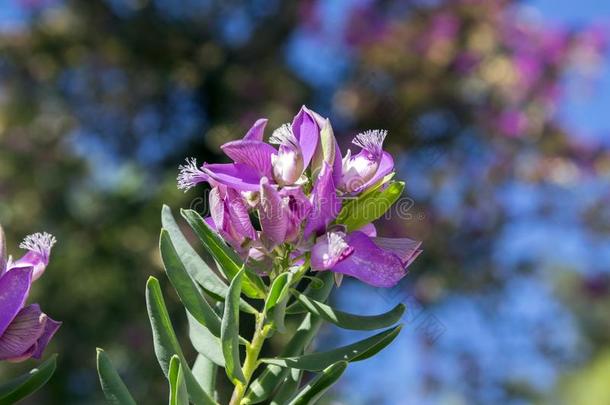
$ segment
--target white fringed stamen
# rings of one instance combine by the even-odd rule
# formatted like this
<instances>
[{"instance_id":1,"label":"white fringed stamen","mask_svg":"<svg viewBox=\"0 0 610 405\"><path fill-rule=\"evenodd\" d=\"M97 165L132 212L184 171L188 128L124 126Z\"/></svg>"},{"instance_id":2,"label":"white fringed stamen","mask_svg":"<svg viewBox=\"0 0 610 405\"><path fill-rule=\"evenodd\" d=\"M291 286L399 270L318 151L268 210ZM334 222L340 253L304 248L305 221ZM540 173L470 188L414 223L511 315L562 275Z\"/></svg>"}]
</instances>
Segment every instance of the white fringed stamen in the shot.
<instances>
[{"instance_id":1,"label":"white fringed stamen","mask_svg":"<svg viewBox=\"0 0 610 405\"><path fill-rule=\"evenodd\" d=\"M177 179L178 189L183 190L185 192L192 188L202 180L202 177L206 176L204 172L197 166L197 162L195 158L186 158L186 164L179 166L179 173Z\"/></svg>"},{"instance_id":2,"label":"white fringed stamen","mask_svg":"<svg viewBox=\"0 0 610 405\"><path fill-rule=\"evenodd\" d=\"M273 132L269 139L269 143L274 144L295 147L293 148L298 148L298 142L293 132L290 124L284 124Z\"/></svg>"},{"instance_id":3,"label":"white fringed stamen","mask_svg":"<svg viewBox=\"0 0 610 405\"><path fill-rule=\"evenodd\" d=\"M48 258L52 248L56 242L56 238L52 235L48 233L44 232L45 233L37 233L27 236L24 240L19 246L19 248L23 249L40 254L43 257Z\"/></svg>"},{"instance_id":4,"label":"white fringed stamen","mask_svg":"<svg viewBox=\"0 0 610 405\"><path fill-rule=\"evenodd\" d=\"M328 248L328 253L323 255L323 260L327 263L336 262L342 259L344 255L349 254L350 252L350 247L345 240L345 234L342 232L327 232Z\"/></svg>"},{"instance_id":5,"label":"white fringed stamen","mask_svg":"<svg viewBox=\"0 0 610 405\"><path fill-rule=\"evenodd\" d=\"M381 155L383 143L387 135L387 130L369 130L362 133L358 134L352 142L354 144L368 151L376 156Z\"/></svg>"}]
</instances>

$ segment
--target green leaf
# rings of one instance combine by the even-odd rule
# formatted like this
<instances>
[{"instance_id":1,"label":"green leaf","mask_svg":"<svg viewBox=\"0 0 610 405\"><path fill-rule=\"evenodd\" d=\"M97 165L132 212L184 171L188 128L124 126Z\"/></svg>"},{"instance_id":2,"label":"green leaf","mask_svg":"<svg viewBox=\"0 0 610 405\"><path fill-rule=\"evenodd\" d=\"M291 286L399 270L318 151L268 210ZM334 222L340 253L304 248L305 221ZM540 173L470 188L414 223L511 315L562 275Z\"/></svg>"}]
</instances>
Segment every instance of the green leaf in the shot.
<instances>
[{"instance_id":1,"label":"green leaf","mask_svg":"<svg viewBox=\"0 0 610 405\"><path fill-rule=\"evenodd\" d=\"M281 383L278 389L270 403L270 405L281 405L285 404L293 397L295 393L299 388L300 382L302 378L303 370L293 369L288 369L287 375Z\"/></svg>"},{"instance_id":2,"label":"green leaf","mask_svg":"<svg viewBox=\"0 0 610 405\"><path fill-rule=\"evenodd\" d=\"M337 310L327 305L307 297L295 290L290 291L302 305L311 313L324 319L325 320L345 329L358 330L375 330L389 327L399 321L405 310L404 304L399 304L389 311L383 314L371 316L361 316L348 313Z\"/></svg>"},{"instance_id":3,"label":"green leaf","mask_svg":"<svg viewBox=\"0 0 610 405\"><path fill-rule=\"evenodd\" d=\"M184 356L176 336L164 301L159 283L157 279L153 277L149 277L146 287L146 298L147 308L153 334L153 338L154 350L159 363L165 375L168 377L171 359L175 354L180 358L187 388L191 400L194 404L211 405L217 404L201 387L197 382L192 374Z\"/></svg>"},{"instance_id":4,"label":"green leaf","mask_svg":"<svg viewBox=\"0 0 610 405\"><path fill-rule=\"evenodd\" d=\"M312 371L317 371L322 370L330 365L339 361L346 361L350 362L361 361L374 355L391 343L400 331L402 325L400 325L373 336L350 345L326 352L322 352L290 357L260 359L264 363L277 365L282 367L286 367Z\"/></svg>"},{"instance_id":5,"label":"green leaf","mask_svg":"<svg viewBox=\"0 0 610 405\"><path fill-rule=\"evenodd\" d=\"M169 405L188 405L188 395L186 387L180 358L176 354L171 358L168 378L170 385Z\"/></svg>"},{"instance_id":6,"label":"green leaf","mask_svg":"<svg viewBox=\"0 0 610 405\"><path fill-rule=\"evenodd\" d=\"M314 175L320 171L325 161L328 165L332 167L336 156L336 139L329 119L326 119L320 133L320 137L312 162L312 171Z\"/></svg>"},{"instance_id":7,"label":"green leaf","mask_svg":"<svg viewBox=\"0 0 610 405\"><path fill-rule=\"evenodd\" d=\"M325 301L330 293L334 285L333 273L329 271L325 271L319 273L314 279L318 281L311 281L308 285L303 294L318 301ZM307 310L300 302L296 301L289 306L286 311L287 314L295 314L306 313Z\"/></svg>"},{"instance_id":8,"label":"green leaf","mask_svg":"<svg viewBox=\"0 0 610 405\"><path fill-rule=\"evenodd\" d=\"M160 249L162 260L168 276L177 293L188 312L194 316L197 321L208 328L213 335L220 336L220 318L205 299L189 275L178 256L167 231L162 228L160 239Z\"/></svg>"},{"instance_id":9,"label":"green leaf","mask_svg":"<svg viewBox=\"0 0 610 405\"><path fill-rule=\"evenodd\" d=\"M284 381L288 373L289 369L274 365L269 364L259 376L250 384L245 398L246 404L254 404L264 401L270 397L276 389L278 385ZM316 335L322 323L322 319L307 313L298 327L296 332L284 349L282 353L283 357L297 356L302 354ZM333 287L333 277L331 272L322 272L315 277L321 282L310 282L304 293L307 296L322 302L326 301ZM301 306L298 302L288 308L299 309L294 305ZM322 283L322 288L316 288ZM304 308L302 312L307 312Z\"/></svg>"},{"instance_id":10,"label":"green leaf","mask_svg":"<svg viewBox=\"0 0 610 405\"><path fill-rule=\"evenodd\" d=\"M219 235L209 227L209 226L198 213L192 210L181 210L182 215L187 221L208 251L220 266L221 269L229 280L233 279L243 266L242 261L233 249L227 245ZM251 298L262 299L266 298L266 288L264 283L260 277L252 272L246 270L242 288L244 294Z\"/></svg>"},{"instance_id":11,"label":"green leaf","mask_svg":"<svg viewBox=\"0 0 610 405\"><path fill-rule=\"evenodd\" d=\"M216 396L215 389L216 391L216 379L218 366L206 357L205 355L199 354L192 368L192 372L195 378L202 388L211 395Z\"/></svg>"},{"instance_id":12,"label":"green leaf","mask_svg":"<svg viewBox=\"0 0 610 405\"><path fill-rule=\"evenodd\" d=\"M267 299L265 303L264 311L268 312L284 298L288 296L289 289L292 278L292 273L286 272L279 275L274 281L270 289Z\"/></svg>"},{"instance_id":13,"label":"green leaf","mask_svg":"<svg viewBox=\"0 0 610 405\"><path fill-rule=\"evenodd\" d=\"M12 404L25 398L34 393L47 383L53 374L56 368L56 363L57 355L53 355L38 367L33 369L27 373L0 385L0 405L7 405Z\"/></svg>"},{"instance_id":14,"label":"green leaf","mask_svg":"<svg viewBox=\"0 0 610 405\"><path fill-rule=\"evenodd\" d=\"M200 285L214 298L219 300L223 300L229 287L212 268L199 256L186 239L176 222L169 207L164 205L162 211L162 225L167 231L178 255L181 261L191 277L194 280ZM255 314L258 313L252 306L242 299L240 305L241 310L248 313Z\"/></svg>"},{"instance_id":15,"label":"green leaf","mask_svg":"<svg viewBox=\"0 0 610 405\"><path fill-rule=\"evenodd\" d=\"M348 363L345 361L341 361L331 365L323 370L320 375L303 387L299 392L287 405L312 405L316 403L332 385L336 383L347 368Z\"/></svg>"},{"instance_id":16,"label":"green leaf","mask_svg":"<svg viewBox=\"0 0 610 405\"><path fill-rule=\"evenodd\" d=\"M271 316L273 320L273 326L281 333L285 333L285 327L284 322L286 306L288 301L290 288L293 276L292 273L286 272L279 275L274 281L271 287L265 306L264 313Z\"/></svg>"},{"instance_id":17,"label":"green leaf","mask_svg":"<svg viewBox=\"0 0 610 405\"><path fill-rule=\"evenodd\" d=\"M222 352L220 339L212 334L206 327L202 325L191 315L187 311L187 315L189 327L189 337L193 346L199 354L201 354L216 364L224 368L225 366L224 357Z\"/></svg>"},{"instance_id":18,"label":"green leaf","mask_svg":"<svg viewBox=\"0 0 610 405\"><path fill-rule=\"evenodd\" d=\"M405 186L404 182L392 182L387 187L361 196L356 199L345 204L338 216L335 223L344 225L348 232L360 229L365 225L374 221L383 216L401 196Z\"/></svg>"},{"instance_id":19,"label":"green leaf","mask_svg":"<svg viewBox=\"0 0 610 405\"><path fill-rule=\"evenodd\" d=\"M102 390L108 403L114 405L135 405L136 403L118 373L113 366L110 360L102 348L97 348L97 368Z\"/></svg>"},{"instance_id":20,"label":"green leaf","mask_svg":"<svg viewBox=\"0 0 610 405\"><path fill-rule=\"evenodd\" d=\"M239 381L245 384L245 378L242 372L239 348L239 299L241 291L243 274L243 270L240 270L232 280L227 293L221 327L221 341L225 362L225 369L230 381L235 385Z\"/></svg>"}]
</instances>

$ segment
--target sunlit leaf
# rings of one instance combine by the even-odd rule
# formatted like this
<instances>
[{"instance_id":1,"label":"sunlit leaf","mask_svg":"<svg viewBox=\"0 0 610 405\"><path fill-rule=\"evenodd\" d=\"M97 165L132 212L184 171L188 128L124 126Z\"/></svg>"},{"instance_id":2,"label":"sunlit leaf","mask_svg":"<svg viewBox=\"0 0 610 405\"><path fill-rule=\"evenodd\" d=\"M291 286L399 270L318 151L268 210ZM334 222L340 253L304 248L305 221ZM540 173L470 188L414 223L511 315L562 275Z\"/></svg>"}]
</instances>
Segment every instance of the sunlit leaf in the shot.
<instances>
[{"instance_id":1,"label":"sunlit leaf","mask_svg":"<svg viewBox=\"0 0 610 405\"><path fill-rule=\"evenodd\" d=\"M184 375L180 359L176 354L171 358L168 378L170 385L169 405L188 405L188 395L184 379Z\"/></svg>"},{"instance_id":2,"label":"sunlit leaf","mask_svg":"<svg viewBox=\"0 0 610 405\"><path fill-rule=\"evenodd\" d=\"M107 402L112 405L135 405L136 403L118 373L113 366L109 358L102 349L98 348L97 351L97 368L101 386Z\"/></svg>"},{"instance_id":3,"label":"sunlit leaf","mask_svg":"<svg viewBox=\"0 0 610 405\"><path fill-rule=\"evenodd\" d=\"M228 377L234 384L238 381L245 382L245 378L242 372L239 348L239 300L242 286L243 270L240 270L232 280L227 293L221 327L221 338L222 350L225 361L225 369Z\"/></svg>"},{"instance_id":4,"label":"sunlit leaf","mask_svg":"<svg viewBox=\"0 0 610 405\"><path fill-rule=\"evenodd\" d=\"M401 196L405 186L404 182L393 182L383 189L383 187L376 191L365 194L352 201L344 205L335 222L346 227L348 232L359 229L383 216Z\"/></svg>"},{"instance_id":5,"label":"sunlit leaf","mask_svg":"<svg viewBox=\"0 0 610 405\"><path fill-rule=\"evenodd\" d=\"M0 385L0 405L5 405L12 404L25 398L34 393L47 383L52 376L56 368L56 363L57 355L53 355L38 367L33 369L27 373Z\"/></svg>"},{"instance_id":6,"label":"sunlit leaf","mask_svg":"<svg viewBox=\"0 0 610 405\"><path fill-rule=\"evenodd\" d=\"M339 361L346 361L350 362L361 361L374 355L391 343L400 331L401 326L397 326L373 336L350 345L329 351L325 352L320 352L299 356L261 359L261 361L268 364L272 364L284 367L294 368L311 371L319 371Z\"/></svg>"},{"instance_id":7,"label":"sunlit leaf","mask_svg":"<svg viewBox=\"0 0 610 405\"><path fill-rule=\"evenodd\" d=\"M288 405L314 405L330 387L337 382L346 369L348 364L346 361L340 361L326 368L313 380L306 384L290 402L288 402Z\"/></svg>"},{"instance_id":8,"label":"sunlit leaf","mask_svg":"<svg viewBox=\"0 0 610 405\"><path fill-rule=\"evenodd\" d=\"M200 385L206 392L215 397L216 385L216 381L218 366L213 362L203 355L199 354L192 368L192 372L195 378Z\"/></svg>"},{"instance_id":9,"label":"sunlit leaf","mask_svg":"<svg viewBox=\"0 0 610 405\"><path fill-rule=\"evenodd\" d=\"M148 313L153 334L153 344L155 353L159 363L167 378L169 375L169 367L172 356L177 355L181 360L183 371L188 393L193 403L206 405L211 404L215 404L215 402L201 387L196 381L189 368L179 344L174 330L163 298L158 280L153 277L149 277L146 287L146 300Z\"/></svg>"},{"instance_id":10,"label":"sunlit leaf","mask_svg":"<svg viewBox=\"0 0 610 405\"><path fill-rule=\"evenodd\" d=\"M208 266L192 247L186 239L176 222L169 207L164 205L162 211L162 225L167 231L177 253L181 261L191 277L194 280L206 290L210 295L219 300L223 300L229 287L213 269ZM241 299L240 306L242 311L255 314L256 310L249 304Z\"/></svg>"},{"instance_id":11,"label":"sunlit leaf","mask_svg":"<svg viewBox=\"0 0 610 405\"><path fill-rule=\"evenodd\" d=\"M253 404L267 400L276 390L279 385L284 383L288 377L289 369L275 365L268 364L260 375L250 385L246 395L246 400ZM322 323L322 319L307 313L298 328L294 335L286 345L281 355L284 357L296 356L301 355L311 342L317 333ZM323 272L314 277L321 282L310 282L304 293L306 295L321 302L326 301L333 287L333 280L331 272ZM292 308L298 312L301 307L304 313L307 310L297 302L289 307L288 309ZM319 288L321 283L323 287Z\"/></svg>"},{"instance_id":12,"label":"sunlit leaf","mask_svg":"<svg viewBox=\"0 0 610 405\"><path fill-rule=\"evenodd\" d=\"M391 326L400 320L405 310L404 304L399 304L389 311L383 314L370 316L366 316L356 315L337 310L327 305L312 299L301 293L295 290L290 291L302 305L311 313L324 319L325 320L345 329L358 330L373 330L385 328Z\"/></svg>"},{"instance_id":13,"label":"sunlit leaf","mask_svg":"<svg viewBox=\"0 0 610 405\"><path fill-rule=\"evenodd\" d=\"M229 280L233 279L243 266L242 261L233 249L227 245L217 233L213 231L198 213L192 210L181 210L182 214L199 238L208 251L220 266L223 272ZM245 270L245 276L242 287L243 293L251 298L265 299L266 294L266 289L265 285L260 277L252 272Z\"/></svg>"},{"instance_id":14,"label":"sunlit leaf","mask_svg":"<svg viewBox=\"0 0 610 405\"><path fill-rule=\"evenodd\" d=\"M204 326L197 321L191 314L187 312L187 316L189 325L189 338L194 348L201 354L216 364L222 367L225 367L224 357L222 352L220 338L215 336Z\"/></svg>"},{"instance_id":15,"label":"sunlit leaf","mask_svg":"<svg viewBox=\"0 0 610 405\"><path fill-rule=\"evenodd\" d=\"M308 285L303 294L318 301L325 301L334 286L333 275L329 270L324 272L320 272ZM298 314L307 312L307 310L300 302L296 301L286 308L286 314Z\"/></svg>"},{"instance_id":16,"label":"sunlit leaf","mask_svg":"<svg viewBox=\"0 0 610 405\"><path fill-rule=\"evenodd\" d=\"M274 327L281 333L285 332L285 327L284 322L286 305L289 297L289 293L293 275L287 272L279 275L274 281L272 285L267 299L265 303L265 314L270 315L273 320Z\"/></svg>"},{"instance_id":17,"label":"sunlit leaf","mask_svg":"<svg viewBox=\"0 0 610 405\"><path fill-rule=\"evenodd\" d=\"M287 403L295 394L299 388L300 382L303 374L303 370L295 369L288 369L285 378L281 382L276 392L271 400L270 405L282 405Z\"/></svg>"},{"instance_id":18,"label":"sunlit leaf","mask_svg":"<svg viewBox=\"0 0 610 405\"><path fill-rule=\"evenodd\" d=\"M220 318L214 311L193 282L178 256L170 239L167 231L162 229L160 239L160 249L162 260L168 276L177 293L185 307L193 317L203 325L204 325L216 336L220 336Z\"/></svg>"}]
</instances>

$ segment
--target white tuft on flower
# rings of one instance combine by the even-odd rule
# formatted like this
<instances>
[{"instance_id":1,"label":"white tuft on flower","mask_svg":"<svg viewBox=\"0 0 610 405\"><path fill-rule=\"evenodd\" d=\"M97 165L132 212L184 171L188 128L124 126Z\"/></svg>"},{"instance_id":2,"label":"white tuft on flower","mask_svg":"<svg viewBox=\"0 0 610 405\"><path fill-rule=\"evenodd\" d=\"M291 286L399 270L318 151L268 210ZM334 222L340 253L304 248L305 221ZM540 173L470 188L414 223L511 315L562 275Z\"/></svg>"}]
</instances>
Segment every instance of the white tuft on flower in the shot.
<instances>
[{"instance_id":1,"label":"white tuft on flower","mask_svg":"<svg viewBox=\"0 0 610 405\"><path fill-rule=\"evenodd\" d=\"M27 236L24 240L19 246L19 248L34 252L45 258L48 258L52 248L56 242L56 238L52 235L48 233L44 232L45 233L37 233Z\"/></svg>"},{"instance_id":2,"label":"white tuft on flower","mask_svg":"<svg viewBox=\"0 0 610 405\"><path fill-rule=\"evenodd\" d=\"M197 162L195 158L186 158L186 164L179 166L179 173L177 179L178 185L178 189L182 190L185 192L189 190L202 181L205 180L206 176L204 172L197 166Z\"/></svg>"},{"instance_id":3,"label":"white tuft on flower","mask_svg":"<svg viewBox=\"0 0 610 405\"><path fill-rule=\"evenodd\" d=\"M269 143L274 144L287 146L295 148L298 148L298 142L293 132L290 124L284 124L273 132L269 139Z\"/></svg>"},{"instance_id":4,"label":"white tuft on flower","mask_svg":"<svg viewBox=\"0 0 610 405\"><path fill-rule=\"evenodd\" d=\"M352 142L354 144L368 151L376 157L382 155L382 149L383 143L387 135L387 130L369 130L362 133L358 134Z\"/></svg>"}]
</instances>

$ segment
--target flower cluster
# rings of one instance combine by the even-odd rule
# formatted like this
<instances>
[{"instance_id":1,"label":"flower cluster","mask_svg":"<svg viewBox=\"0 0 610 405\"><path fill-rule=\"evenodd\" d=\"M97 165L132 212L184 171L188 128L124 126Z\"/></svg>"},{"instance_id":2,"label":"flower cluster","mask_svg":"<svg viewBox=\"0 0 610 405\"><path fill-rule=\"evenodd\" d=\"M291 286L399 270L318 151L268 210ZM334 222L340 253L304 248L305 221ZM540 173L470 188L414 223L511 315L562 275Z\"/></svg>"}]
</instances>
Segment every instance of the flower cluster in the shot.
<instances>
[{"instance_id":1,"label":"flower cluster","mask_svg":"<svg viewBox=\"0 0 610 405\"><path fill-rule=\"evenodd\" d=\"M51 248L55 243L55 238L47 233L38 233L27 237L19 247L28 251L20 260L13 261L12 257L7 257L4 233L0 226L0 360L19 362L31 358L39 359L50 340L62 324L50 318L42 312L38 304L25 305L32 283L42 275L49 261Z\"/></svg>"},{"instance_id":2,"label":"flower cluster","mask_svg":"<svg viewBox=\"0 0 610 405\"><path fill-rule=\"evenodd\" d=\"M387 132L379 130L367 131L357 135L353 142L360 149L357 154L350 151L343 155L334 137L330 121L304 106L291 123L283 125L272 133L267 143L263 140L267 119L259 119L241 140L226 143L221 148L234 163L206 164L198 166L195 159L188 159L187 164L180 167L177 186L185 191L202 182L208 182L212 188L209 196L210 216L205 220L254 268L270 273L274 268L309 260L313 271L330 271L355 277L371 285L382 287L393 287L406 273L407 266L421 253L420 242L405 238L395 239L377 237L374 225L369 223L359 229L348 231L347 227L336 221L345 200L354 200L373 189L383 189L394 168L393 157L382 148Z\"/></svg>"}]
</instances>

